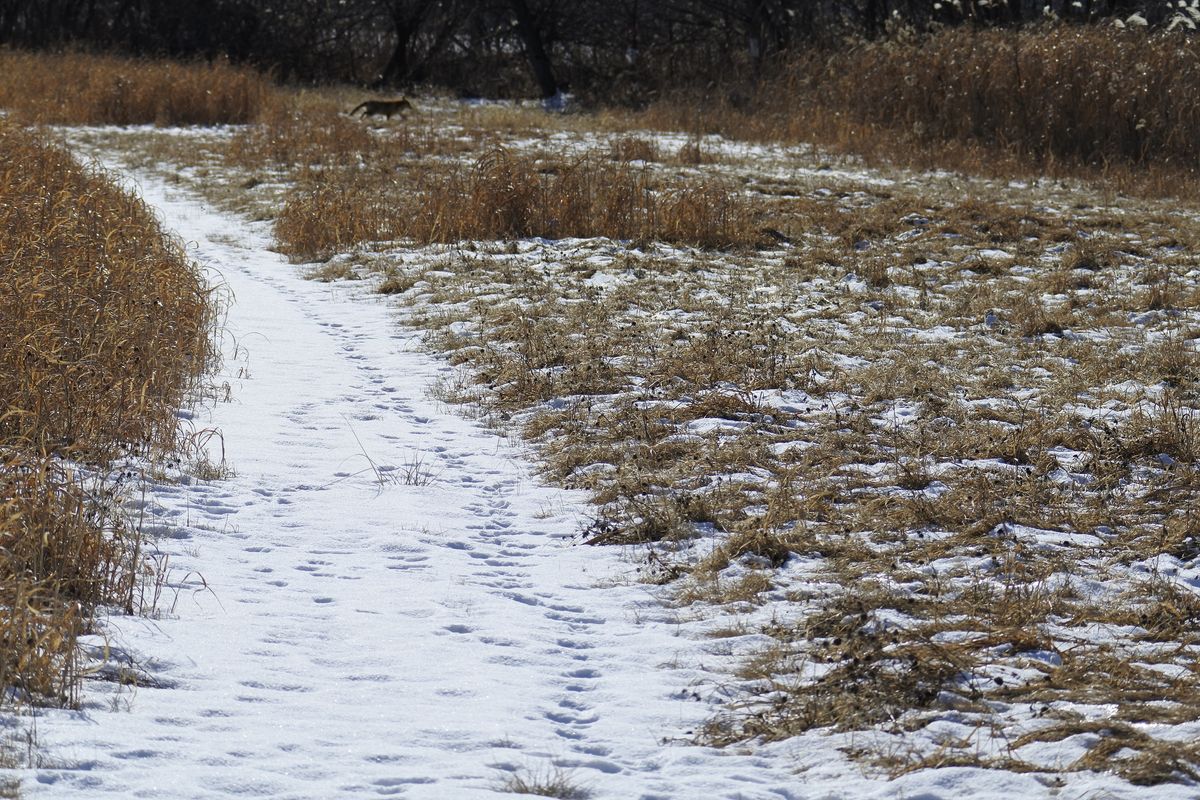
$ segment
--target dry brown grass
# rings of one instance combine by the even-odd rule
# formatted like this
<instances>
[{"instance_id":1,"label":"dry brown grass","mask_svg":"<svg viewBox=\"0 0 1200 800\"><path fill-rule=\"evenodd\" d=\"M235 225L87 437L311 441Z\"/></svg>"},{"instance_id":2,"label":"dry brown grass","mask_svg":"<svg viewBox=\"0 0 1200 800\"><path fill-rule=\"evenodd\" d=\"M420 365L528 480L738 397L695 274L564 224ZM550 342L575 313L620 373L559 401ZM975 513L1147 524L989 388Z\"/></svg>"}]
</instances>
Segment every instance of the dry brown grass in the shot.
<instances>
[{"instance_id":1,"label":"dry brown grass","mask_svg":"<svg viewBox=\"0 0 1200 800\"><path fill-rule=\"evenodd\" d=\"M361 154L370 151L399 159L410 142L395 142L393 148L380 152L385 143L372 135L371 128L362 122L339 114L337 103L324 98L316 98L306 93L296 93L270 106L254 125L239 131L224 154L226 162L250 172L268 167L292 169L310 169L329 166L346 166L358 163Z\"/></svg>"},{"instance_id":2,"label":"dry brown grass","mask_svg":"<svg viewBox=\"0 0 1200 800\"><path fill-rule=\"evenodd\" d=\"M106 175L78 166L63 149L42 145L10 124L0 129L0 187L6 200L0 208L0 322L5 344L0 349L0 395L7 399L7 411L0 423L0 435L48 451L103 450L118 442L173 443L176 411L190 388L190 376L202 375L210 356L204 331L210 299L187 264L180 245L162 233L140 198L113 189Z\"/></svg>"},{"instance_id":3,"label":"dry brown grass","mask_svg":"<svg viewBox=\"0 0 1200 800\"><path fill-rule=\"evenodd\" d=\"M122 481L106 479L104 464L116 456L170 452L177 444L176 411L213 360L208 338L213 313L211 298L176 242L166 236L140 200L114 186L109 176L76 163L63 151L8 123L2 123L0 133L0 391L6 412L0 418L0 679L0 686L16 688L29 701L73 703L79 677L74 641L98 605L111 604L134 610L138 577L140 536L126 524L118 508Z\"/></svg>"},{"instance_id":4,"label":"dry brown grass","mask_svg":"<svg viewBox=\"0 0 1200 800\"><path fill-rule=\"evenodd\" d=\"M280 248L298 261L320 259L363 244L403 240L425 243L536 237L555 238L602 236L639 242L664 241L708 248L754 246L762 240L757 218L737 183L719 176L681 175L649 159L655 154L648 140L631 137L591 145L569 155L503 146L486 123L498 121L525 134L543 135L542 125L563 122L529 110L457 109L422 103L422 112L407 119L376 123L347 116L351 104L344 91L290 93L269 106L257 122L227 137L210 137L199 154L195 142L140 131L129 136L143 139L136 160L143 167L190 160L206 192L219 202L274 221Z\"/></svg>"},{"instance_id":5,"label":"dry brown grass","mask_svg":"<svg viewBox=\"0 0 1200 800\"><path fill-rule=\"evenodd\" d=\"M4 587L0 591L0 684L17 693L18 701L69 704L76 702L79 678L75 637L82 632L85 622L77 604L66 603L56 595L53 585L22 577L6 575Z\"/></svg>"},{"instance_id":6,"label":"dry brown grass","mask_svg":"<svg viewBox=\"0 0 1200 800\"><path fill-rule=\"evenodd\" d=\"M601 236L638 242L663 241L712 248L753 245L758 239L747 202L729 186L713 181L687 181L663 185L660 177L632 164L585 157L566 162L547 162L495 146L468 167L424 168L403 174L365 175L358 171L327 171L291 195L276 219L275 234L284 252L301 261L322 258L362 243L403 239L420 243L540 237L554 239Z\"/></svg>"},{"instance_id":7,"label":"dry brown grass","mask_svg":"<svg viewBox=\"0 0 1200 800\"><path fill-rule=\"evenodd\" d=\"M1197 160L1196 142L1183 133L1200 123L1200 105L1189 91L1200 75L1200 51L1190 37L1072 26L1032 31L974 31L954 28L911 43L895 42L867 45L828 57L818 78L808 76L809 63L796 70L797 89L820 92L814 102L842 110L861 123L886 123L911 132L917 142L974 141L994 148L1012 149L1041 163L1064 161L1093 164L1151 162L1186 169Z\"/></svg>"},{"instance_id":8,"label":"dry brown grass","mask_svg":"<svg viewBox=\"0 0 1200 800\"><path fill-rule=\"evenodd\" d=\"M512 773L501 781L497 788L497 792L541 797L558 798L558 800L588 800L592 795L592 791L577 782L571 770L553 766L540 770L523 769Z\"/></svg>"},{"instance_id":9,"label":"dry brown grass","mask_svg":"<svg viewBox=\"0 0 1200 800\"><path fill-rule=\"evenodd\" d=\"M1159 196L1168 193L1196 197L1198 144L1192 133L1200 122L1200 103L1193 88L1200 77L1200 49L1194 36L1066 25L1023 30L976 30L954 27L921 37L910 36L802 54L761 85L752 102L715 92L662 99L639 116L641 125L662 129L724 134L730 138L815 143L871 159L923 168L951 168L994 175L1036 176L1074 174L1108 179L1117 187Z\"/></svg>"},{"instance_id":10,"label":"dry brown grass","mask_svg":"<svg viewBox=\"0 0 1200 800\"><path fill-rule=\"evenodd\" d=\"M125 125L138 124L173 125L207 125L248 123L256 119L273 103L275 92L270 81L258 72L219 61L185 64L164 60L143 60L76 53L53 55L0 50L0 108L10 109L23 121L51 124Z\"/></svg>"}]
</instances>

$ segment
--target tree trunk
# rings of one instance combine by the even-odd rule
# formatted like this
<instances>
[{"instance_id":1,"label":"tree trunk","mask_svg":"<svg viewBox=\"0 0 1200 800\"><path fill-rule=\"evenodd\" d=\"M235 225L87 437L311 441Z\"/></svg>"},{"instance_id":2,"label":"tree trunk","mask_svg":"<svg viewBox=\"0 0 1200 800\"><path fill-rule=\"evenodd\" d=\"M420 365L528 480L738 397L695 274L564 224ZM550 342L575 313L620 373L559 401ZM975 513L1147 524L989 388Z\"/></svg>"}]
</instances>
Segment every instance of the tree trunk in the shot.
<instances>
[{"instance_id":1,"label":"tree trunk","mask_svg":"<svg viewBox=\"0 0 1200 800\"><path fill-rule=\"evenodd\" d=\"M517 20L518 30L522 40L536 80L544 99L552 98L558 93L558 85L550 61L545 50L540 32L525 0L510 0L510 4Z\"/></svg>"},{"instance_id":2,"label":"tree trunk","mask_svg":"<svg viewBox=\"0 0 1200 800\"><path fill-rule=\"evenodd\" d=\"M393 87L408 78L410 72L409 55L409 40L412 33L402 26L402 21L398 17L395 21L396 33L396 42L388 62L376 83L376 88L387 87Z\"/></svg>"}]
</instances>

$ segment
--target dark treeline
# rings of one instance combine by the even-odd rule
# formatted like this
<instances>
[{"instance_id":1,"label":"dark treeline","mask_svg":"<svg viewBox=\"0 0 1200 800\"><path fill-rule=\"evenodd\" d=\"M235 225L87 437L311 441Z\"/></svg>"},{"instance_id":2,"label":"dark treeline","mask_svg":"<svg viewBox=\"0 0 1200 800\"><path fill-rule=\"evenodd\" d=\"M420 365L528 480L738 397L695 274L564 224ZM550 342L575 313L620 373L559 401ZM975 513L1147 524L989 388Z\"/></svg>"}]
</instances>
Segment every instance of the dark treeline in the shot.
<instances>
[{"instance_id":1,"label":"dark treeline","mask_svg":"<svg viewBox=\"0 0 1200 800\"><path fill-rule=\"evenodd\" d=\"M903 28L919 31L945 25L1004 26L1034 23L1050 14L1069 21L1092 22L1138 13L1155 25L1180 12L1163 3L1131 0L725 0L189 0L0 0L0 45L30 49L78 48L148 56L209 59L224 58L269 69L284 81L348 81L390 89L429 83L464 93L503 95L537 93L548 97L564 86L585 97L632 104L648 101L664 88L720 83L729 78L752 79L765 67L799 48L856 38L877 39Z\"/></svg>"}]
</instances>

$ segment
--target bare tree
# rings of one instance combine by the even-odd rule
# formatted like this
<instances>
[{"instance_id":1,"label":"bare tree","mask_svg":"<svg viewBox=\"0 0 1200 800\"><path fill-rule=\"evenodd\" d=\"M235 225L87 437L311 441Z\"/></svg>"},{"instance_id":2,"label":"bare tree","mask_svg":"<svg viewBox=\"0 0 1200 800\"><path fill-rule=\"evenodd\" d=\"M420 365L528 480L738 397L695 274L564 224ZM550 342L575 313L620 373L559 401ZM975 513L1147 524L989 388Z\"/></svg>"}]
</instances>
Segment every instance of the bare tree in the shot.
<instances>
[{"instance_id":1,"label":"bare tree","mask_svg":"<svg viewBox=\"0 0 1200 800\"><path fill-rule=\"evenodd\" d=\"M475 5L435 0L385 0L384 9L395 38L390 54L376 85L395 87L424 81L427 77L425 66L429 56L442 52Z\"/></svg>"}]
</instances>

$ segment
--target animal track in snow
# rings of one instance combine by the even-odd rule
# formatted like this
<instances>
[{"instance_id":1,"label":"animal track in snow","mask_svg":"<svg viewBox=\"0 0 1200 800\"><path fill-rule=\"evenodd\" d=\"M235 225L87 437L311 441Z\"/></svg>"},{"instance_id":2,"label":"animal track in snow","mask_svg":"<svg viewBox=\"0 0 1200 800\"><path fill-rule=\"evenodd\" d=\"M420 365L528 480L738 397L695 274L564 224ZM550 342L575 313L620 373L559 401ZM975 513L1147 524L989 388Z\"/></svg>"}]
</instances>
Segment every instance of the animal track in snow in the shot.
<instances>
[{"instance_id":1,"label":"animal track in snow","mask_svg":"<svg viewBox=\"0 0 1200 800\"><path fill-rule=\"evenodd\" d=\"M657 658L627 614L628 596L589 585L613 566L616 557L592 549L563 547L575 532L570 519L544 520L537 510L574 502L529 480L515 453L475 423L448 413L425 392L446 370L421 350L418 335L400 331L389 307L361 286L310 283L270 250L265 228L206 211L148 179L149 199L188 245L190 257L227 281L236 303L228 316L229 344L251 350L253 380L235 374L245 354L226 353L234 401L197 410L205 425L220 429L234 474L221 482L155 487L153 515L188 534L155 542L180 577L173 616L157 620L121 619L113 635L167 663L159 688L139 687L124 714L50 712L39 718L39 737L47 751L94 755L83 769L40 768L28 797L81 800L151 796L189 798L401 796L426 799L493 796L497 755L556 759L604 798L646 797L664 783L679 797L732 797L743 782L713 778L661 755L660 736L696 719L692 707L668 697L677 687L645 664ZM416 453L440 473L429 487L389 482ZM704 756L718 777L735 758ZM152 740L139 720L170 735Z\"/></svg>"}]
</instances>

